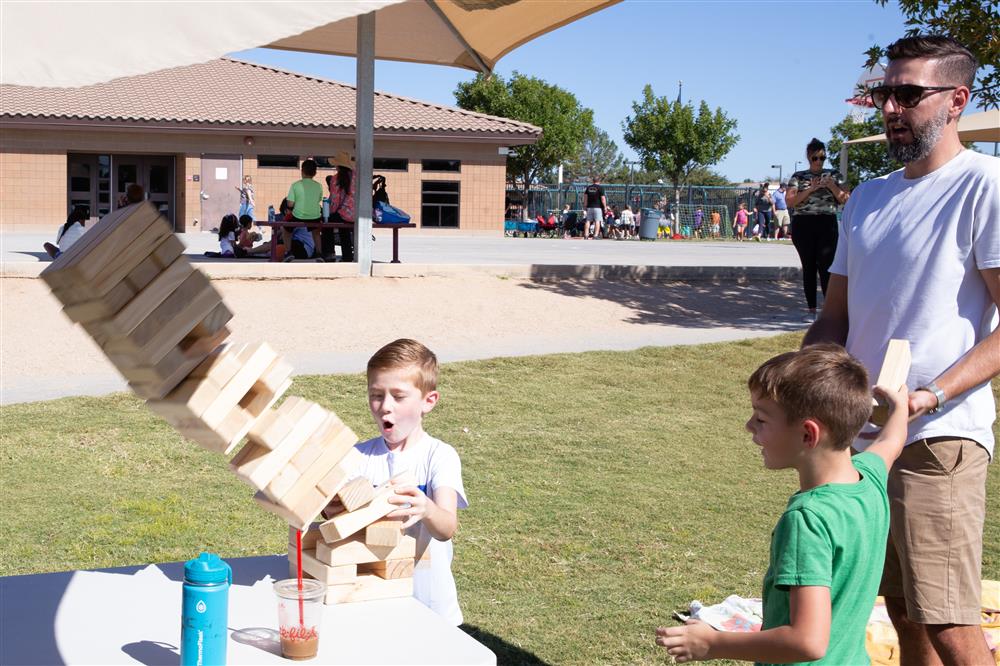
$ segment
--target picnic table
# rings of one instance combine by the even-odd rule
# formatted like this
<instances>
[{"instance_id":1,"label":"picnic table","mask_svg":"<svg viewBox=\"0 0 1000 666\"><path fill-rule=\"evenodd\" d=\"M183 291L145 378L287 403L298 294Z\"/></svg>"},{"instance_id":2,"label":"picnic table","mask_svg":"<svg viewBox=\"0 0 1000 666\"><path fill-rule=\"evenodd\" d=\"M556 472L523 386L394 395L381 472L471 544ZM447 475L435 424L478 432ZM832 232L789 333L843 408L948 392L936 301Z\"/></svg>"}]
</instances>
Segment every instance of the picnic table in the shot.
<instances>
[{"instance_id":1,"label":"picnic table","mask_svg":"<svg viewBox=\"0 0 1000 666\"><path fill-rule=\"evenodd\" d=\"M277 245L276 241L279 236L281 227L289 228L304 227L311 229L350 229L356 232L356 223L333 223L290 221L256 221L255 224L271 228L270 261L274 262L278 261L277 254ZM393 241L392 259L391 263L400 263L398 251L398 245L399 229L404 228L417 228L415 223L378 223L372 222L372 229L391 229Z\"/></svg>"},{"instance_id":2,"label":"picnic table","mask_svg":"<svg viewBox=\"0 0 1000 666\"><path fill-rule=\"evenodd\" d=\"M0 664L178 664L179 656L183 562L134 567L18 576L0 577ZM496 664L496 656L487 648L411 597L325 606L317 658L307 664ZM232 664L294 663L281 657L277 633L277 603L271 582L288 576L288 564L286 555L226 559L233 569L234 580L229 597L227 663Z\"/></svg>"}]
</instances>

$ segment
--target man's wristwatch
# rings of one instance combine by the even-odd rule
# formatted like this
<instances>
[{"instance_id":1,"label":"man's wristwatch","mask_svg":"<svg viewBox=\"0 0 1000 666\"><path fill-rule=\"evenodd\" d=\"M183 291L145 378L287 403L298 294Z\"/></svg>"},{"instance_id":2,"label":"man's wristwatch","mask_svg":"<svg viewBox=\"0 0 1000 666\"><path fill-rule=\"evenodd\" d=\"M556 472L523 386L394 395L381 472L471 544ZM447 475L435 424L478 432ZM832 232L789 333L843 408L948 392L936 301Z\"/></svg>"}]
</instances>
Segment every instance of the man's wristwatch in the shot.
<instances>
[{"instance_id":1,"label":"man's wristwatch","mask_svg":"<svg viewBox=\"0 0 1000 666\"><path fill-rule=\"evenodd\" d=\"M929 383L916 389L931 392L936 398L937 403L935 407L927 411L927 413L932 414L939 412L943 407L946 400L944 392L933 382Z\"/></svg>"}]
</instances>

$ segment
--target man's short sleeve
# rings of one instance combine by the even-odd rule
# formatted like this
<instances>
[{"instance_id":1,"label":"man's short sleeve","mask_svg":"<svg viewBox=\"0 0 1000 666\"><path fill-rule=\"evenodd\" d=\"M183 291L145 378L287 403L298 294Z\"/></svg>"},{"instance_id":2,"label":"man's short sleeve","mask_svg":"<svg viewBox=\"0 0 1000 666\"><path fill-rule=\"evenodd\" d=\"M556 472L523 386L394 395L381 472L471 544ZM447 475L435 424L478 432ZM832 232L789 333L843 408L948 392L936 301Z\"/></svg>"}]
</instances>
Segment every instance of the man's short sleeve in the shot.
<instances>
[{"instance_id":1,"label":"man's short sleeve","mask_svg":"<svg viewBox=\"0 0 1000 666\"><path fill-rule=\"evenodd\" d=\"M984 185L974 209L973 250L977 268L981 270L996 268L1000 268L1000 210L1000 181L994 173L986 176Z\"/></svg>"},{"instance_id":2,"label":"man's short sleeve","mask_svg":"<svg viewBox=\"0 0 1000 666\"><path fill-rule=\"evenodd\" d=\"M802 586L821 586L830 587L832 583L833 548L830 536L824 524L813 514L805 509L792 509L784 513L776 526L773 539L774 549L771 566L774 573L774 584L779 587Z\"/></svg>"},{"instance_id":3,"label":"man's short sleeve","mask_svg":"<svg viewBox=\"0 0 1000 666\"><path fill-rule=\"evenodd\" d=\"M432 500L434 488L449 487L456 491L458 498L457 508L461 509L466 508L468 504L465 494L462 478L460 457L452 446L443 445L436 448L429 465L429 483Z\"/></svg>"}]
</instances>

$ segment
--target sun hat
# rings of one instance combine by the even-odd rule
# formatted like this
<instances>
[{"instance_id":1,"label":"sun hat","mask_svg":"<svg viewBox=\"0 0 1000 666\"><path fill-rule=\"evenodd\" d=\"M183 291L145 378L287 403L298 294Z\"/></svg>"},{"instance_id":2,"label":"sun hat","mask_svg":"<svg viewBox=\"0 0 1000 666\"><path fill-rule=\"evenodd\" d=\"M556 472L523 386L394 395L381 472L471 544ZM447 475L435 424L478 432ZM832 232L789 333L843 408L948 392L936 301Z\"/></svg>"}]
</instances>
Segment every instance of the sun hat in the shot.
<instances>
[{"instance_id":1,"label":"sun hat","mask_svg":"<svg viewBox=\"0 0 1000 666\"><path fill-rule=\"evenodd\" d=\"M355 161L348 151L339 151L330 161L335 166L341 166L352 169L355 169Z\"/></svg>"}]
</instances>

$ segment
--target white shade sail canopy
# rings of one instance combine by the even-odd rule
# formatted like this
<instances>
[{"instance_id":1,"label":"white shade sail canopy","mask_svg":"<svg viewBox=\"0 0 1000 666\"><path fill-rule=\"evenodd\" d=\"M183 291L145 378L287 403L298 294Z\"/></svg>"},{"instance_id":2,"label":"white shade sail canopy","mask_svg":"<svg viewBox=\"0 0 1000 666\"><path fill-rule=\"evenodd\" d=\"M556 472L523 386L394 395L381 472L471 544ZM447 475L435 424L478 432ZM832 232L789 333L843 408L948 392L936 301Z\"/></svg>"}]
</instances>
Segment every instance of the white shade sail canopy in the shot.
<instances>
[{"instance_id":1,"label":"white shade sail canopy","mask_svg":"<svg viewBox=\"0 0 1000 666\"><path fill-rule=\"evenodd\" d=\"M362 0L231 2L146 1L142 2L24 2L5 0L0 6L0 83L41 87L76 87L177 66L204 62L247 48L261 47L349 56L357 56L357 16L377 11L374 58L446 65L481 71L491 70L502 56L523 43L621 0Z\"/></svg>"}]
</instances>

